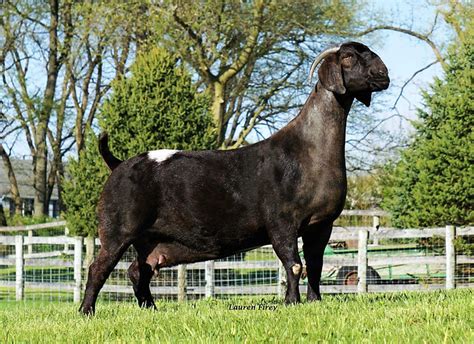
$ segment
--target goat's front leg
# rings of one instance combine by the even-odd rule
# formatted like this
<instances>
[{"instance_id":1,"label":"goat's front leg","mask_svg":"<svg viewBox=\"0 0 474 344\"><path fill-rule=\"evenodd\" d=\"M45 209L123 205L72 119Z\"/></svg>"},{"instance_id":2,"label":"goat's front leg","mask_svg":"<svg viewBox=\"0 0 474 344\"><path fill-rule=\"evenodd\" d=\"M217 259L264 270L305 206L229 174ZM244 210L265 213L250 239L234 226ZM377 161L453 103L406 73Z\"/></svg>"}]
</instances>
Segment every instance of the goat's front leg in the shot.
<instances>
[{"instance_id":1,"label":"goat's front leg","mask_svg":"<svg viewBox=\"0 0 474 344\"><path fill-rule=\"evenodd\" d=\"M281 261L287 273L287 288L285 300L286 304L300 303L299 282L302 271L302 263L298 253L297 240L297 227L281 223L272 227L269 231L269 237L276 254Z\"/></svg>"},{"instance_id":2,"label":"goat's front leg","mask_svg":"<svg viewBox=\"0 0 474 344\"><path fill-rule=\"evenodd\" d=\"M303 248L308 279L307 300L310 301L321 300L320 287L320 282L323 263L324 250L329 240L332 230L332 223L326 223L322 224L315 224L307 226L303 229Z\"/></svg>"}]
</instances>

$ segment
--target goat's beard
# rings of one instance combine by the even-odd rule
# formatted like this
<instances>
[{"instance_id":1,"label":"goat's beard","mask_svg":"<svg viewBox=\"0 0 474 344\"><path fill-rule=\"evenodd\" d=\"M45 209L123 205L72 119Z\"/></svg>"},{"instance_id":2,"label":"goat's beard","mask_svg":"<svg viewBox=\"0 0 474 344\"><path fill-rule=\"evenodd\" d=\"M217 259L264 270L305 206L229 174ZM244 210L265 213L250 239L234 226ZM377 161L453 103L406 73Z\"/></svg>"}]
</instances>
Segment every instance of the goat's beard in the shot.
<instances>
[{"instance_id":1,"label":"goat's beard","mask_svg":"<svg viewBox=\"0 0 474 344\"><path fill-rule=\"evenodd\" d=\"M366 106L369 107L371 103L371 97L372 93L371 91L368 91L364 92L360 92L356 94L355 93L355 98L361 102Z\"/></svg>"}]
</instances>

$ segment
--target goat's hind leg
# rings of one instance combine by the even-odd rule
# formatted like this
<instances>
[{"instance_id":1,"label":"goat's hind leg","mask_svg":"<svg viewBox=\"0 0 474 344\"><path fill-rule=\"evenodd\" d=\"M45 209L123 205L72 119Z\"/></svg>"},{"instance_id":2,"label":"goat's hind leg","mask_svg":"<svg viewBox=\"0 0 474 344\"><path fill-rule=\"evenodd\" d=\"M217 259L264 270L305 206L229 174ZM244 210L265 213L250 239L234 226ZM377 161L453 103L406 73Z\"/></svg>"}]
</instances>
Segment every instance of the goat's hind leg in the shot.
<instances>
[{"instance_id":1,"label":"goat's hind leg","mask_svg":"<svg viewBox=\"0 0 474 344\"><path fill-rule=\"evenodd\" d=\"M156 308L150 289L150 282L154 274L153 268L148 264L146 262L146 256L143 251L143 250L136 246L135 247L138 253L138 258L133 261L128 270L128 275L133 285L134 292L140 307L157 309Z\"/></svg>"},{"instance_id":2,"label":"goat's hind leg","mask_svg":"<svg viewBox=\"0 0 474 344\"><path fill-rule=\"evenodd\" d=\"M86 315L92 315L95 311L95 304L100 290L127 248L129 247L129 243L124 242L119 244L111 244L107 245L103 244L100 249L97 256L89 267L89 271L84 297L79 311Z\"/></svg>"}]
</instances>

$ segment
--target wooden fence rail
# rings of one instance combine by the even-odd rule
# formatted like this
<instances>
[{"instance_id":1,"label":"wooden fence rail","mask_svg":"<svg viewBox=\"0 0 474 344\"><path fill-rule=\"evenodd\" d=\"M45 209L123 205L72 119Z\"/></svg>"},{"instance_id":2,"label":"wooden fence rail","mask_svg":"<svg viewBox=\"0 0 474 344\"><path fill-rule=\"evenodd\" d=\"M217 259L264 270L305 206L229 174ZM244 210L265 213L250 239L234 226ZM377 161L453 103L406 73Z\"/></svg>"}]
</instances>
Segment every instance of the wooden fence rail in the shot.
<instances>
[{"instance_id":1,"label":"wooden fence rail","mask_svg":"<svg viewBox=\"0 0 474 344\"><path fill-rule=\"evenodd\" d=\"M34 231L42 229L51 228L61 227L66 226L66 221L56 221L58 222L54 222L39 224L30 225L18 226L4 226L0 227L0 232L15 232L30 231Z\"/></svg>"},{"instance_id":2,"label":"wooden fence rail","mask_svg":"<svg viewBox=\"0 0 474 344\"><path fill-rule=\"evenodd\" d=\"M58 221L54 222L30 225L14 226L0 226L0 232L9 232L36 231L42 229L51 228L62 227L66 226L66 221ZM374 218L374 226L379 224L380 217L388 216L387 212L379 210L343 210L340 216L371 216Z\"/></svg>"},{"instance_id":3,"label":"wooden fence rail","mask_svg":"<svg viewBox=\"0 0 474 344\"><path fill-rule=\"evenodd\" d=\"M459 287L473 287L472 283L456 285L455 272L457 264L474 264L474 258L467 256L456 256L455 247L455 237L461 235L474 235L474 227L456 228L450 225L443 228L415 229L401 229L378 228L378 222L374 220L374 227L335 227L330 240L351 240L358 239L358 248L356 257L324 256L324 265L341 266L357 266L358 278L357 286L327 285L321 286L322 292L354 292L363 293L375 291L402 290L452 289ZM187 295L202 295L209 297L219 294L274 294L285 295L285 277L284 270L280 262L276 261L210 261L179 266L169 269L178 271L178 280L177 287L152 287L152 292L163 294L177 295L178 300L185 300ZM81 296L84 265L83 256L84 239L65 236L41 237L17 235L13 236L0 236L0 245L14 246L14 254L0 256L0 265L15 266L15 281L0 281L2 287L15 287L17 300L23 300L25 292L24 266L60 266L73 268L73 281L69 283L48 283L26 282L27 288L48 288L56 290L73 291L73 302L79 302ZM399 264L435 264L444 265L446 276L444 285L437 284L429 285L368 285L367 278L368 266L387 265L397 265ZM368 256L369 239L429 238L435 236L445 237L445 255L409 257L400 256L386 257L372 257ZM215 271L224 269L273 269L278 271L278 283L274 285L242 286L215 286ZM186 271L191 270L204 270L205 287L191 287L186 284ZM24 246L44 244L62 245L66 248L70 247L74 250L68 249L37 253L25 251ZM131 288L127 286L105 285L104 291L131 293ZM129 263L120 262L116 269L127 269ZM64 226L64 222L57 222L56 226ZM31 230L31 227L25 226L22 230Z\"/></svg>"}]
</instances>

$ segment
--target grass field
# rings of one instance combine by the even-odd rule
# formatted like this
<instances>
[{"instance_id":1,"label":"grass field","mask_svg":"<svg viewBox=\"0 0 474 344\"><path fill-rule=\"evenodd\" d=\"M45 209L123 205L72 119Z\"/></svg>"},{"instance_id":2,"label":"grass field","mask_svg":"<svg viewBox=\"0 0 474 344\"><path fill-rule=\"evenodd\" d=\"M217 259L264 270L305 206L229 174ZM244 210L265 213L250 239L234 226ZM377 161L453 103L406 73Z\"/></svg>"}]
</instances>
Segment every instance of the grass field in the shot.
<instances>
[{"instance_id":1,"label":"grass field","mask_svg":"<svg viewBox=\"0 0 474 344\"><path fill-rule=\"evenodd\" d=\"M291 343L295 342L380 343L474 343L474 290L457 290L448 292L410 293L326 296L323 302L286 307L280 301L268 298L246 298L223 300L206 300L181 304L173 302L158 302L158 312L140 309L131 303L99 303L96 316L90 319L77 314L77 306L69 303L0 302L0 343L28 342L49 343L117 343L160 343L165 342L174 343L187 342L191 343L264 342ZM230 310L250 306L248 310ZM266 310L259 309L265 305Z\"/></svg>"}]
</instances>

